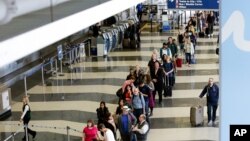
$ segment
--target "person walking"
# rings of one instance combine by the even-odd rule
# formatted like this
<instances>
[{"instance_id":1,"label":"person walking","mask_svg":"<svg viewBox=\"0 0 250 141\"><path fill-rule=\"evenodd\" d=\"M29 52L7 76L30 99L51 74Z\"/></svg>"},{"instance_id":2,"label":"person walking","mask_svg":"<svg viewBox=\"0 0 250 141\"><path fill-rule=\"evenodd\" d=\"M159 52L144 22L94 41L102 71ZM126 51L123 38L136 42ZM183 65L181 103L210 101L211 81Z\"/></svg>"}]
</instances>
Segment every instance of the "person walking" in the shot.
<instances>
[{"instance_id":1,"label":"person walking","mask_svg":"<svg viewBox=\"0 0 250 141\"><path fill-rule=\"evenodd\" d=\"M213 29L215 18L213 14L213 11L210 11L210 13L207 17L208 30L209 30L208 36L209 38L213 36Z\"/></svg>"},{"instance_id":2,"label":"person walking","mask_svg":"<svg viewBox=\"0 0 250 141\"><path fill-rule=\"evenodd\" d=\"M24 96L22 102L23 100L23 105L22 112L23 110L20 120L20 122L23 122L24 126L27 126L27 134L31 134L33 138L33 140L36 136L37 132L32 130L28 128L28 124L31 119L31 109L29 105L29 96ZM30 138L26 136L26 131L24 127L24 133L25 133L23 138L22 139L23 141L27 141L26 140L27 137L28 139Z\"/></svg>"},{"instance_id":3,"label":"person walking","mask_svg":"<svg viewBox=\"0 0 250 141\"><path fill-rule=\"evenodd\" d=\"M207 101L207 106L208 122L208 126L215 126L216 114L217 108L218 108L219 92L219 88L215 83L214 85L213 78L209 78L209 80L208 85L206 85L199 96L201 99L206 93Z\"/></svg>"},{"instance_id":4,"label":"person walking","mask_svg":"<svg viewBox=\"0 0 250 141\"><path fill-rule=\"evenodd\" d=\"M184 49L186 57L186 65L190 67L191 65L190 66L191 63L192 55L194 55L194 48L193 44L190 39L190 37L185 37Z\"/></svg>"}]
</instances>

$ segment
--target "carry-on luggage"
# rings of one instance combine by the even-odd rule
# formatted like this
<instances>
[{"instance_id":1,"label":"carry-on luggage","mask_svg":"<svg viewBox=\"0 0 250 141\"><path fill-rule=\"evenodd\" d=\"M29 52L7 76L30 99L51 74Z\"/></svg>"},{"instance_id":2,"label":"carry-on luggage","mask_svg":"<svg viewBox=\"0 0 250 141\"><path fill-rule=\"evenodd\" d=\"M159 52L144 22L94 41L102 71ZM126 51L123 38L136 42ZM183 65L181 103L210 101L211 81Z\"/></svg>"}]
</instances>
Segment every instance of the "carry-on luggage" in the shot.
<instances>
[{"instance_id":1,"label":"carry-on luggage","mask_svg":"<svg viewBox=\"0 0 250 141\"><path fill-rule=\"evenodd\" d=\"M119 89L118 89L116 93L117 97L122 98L123 96L122 88L121 88Z\"/></svg>"},{"instance_id":2,"label":"carry-on luggage","mask_svg":"<svg viewBox=\"0 0 250 141\"><path fill-rule=\"evenodd\" d=\"M191 64L196 64L196 60L194 55L191 55Z\"/></svg>"},{"instance_id":3,"label":"carry-on luggage","mask_svg":"<svg viewBox=\"0 0 250 141\"><path fill-rule=\"evenodd\" d=\"M164 97L168 97L166 96L172 97L172 86L169 84L169 77L166 78L164 75L165 79L165 83L164 92ZM167 80L168 82L166 82Z\"/></svg>"},{"instance_id":4,"label":"carry-on luggage","mask_svg":"<svg viewBox=\"0 0 250 141\"><path fill-rule=\"evenodd\" d=\"M181 58L177 58L176 61L177 68L178 67L180 67L181 69L182 65L182 59Z\"/></svg>"},{"instance_id":5,"label":"carry-on luggage","mask_svg":"<svg viewBox=\"0 0 250 141\"><path fill-rule=\"evenodd\" d=\"M137 46L136 41L137 40L130 40L130 48L135 49L136 49L136 44Z\"/></svg>"},{"instance_id":6,"label":"carry-on luggage","mask_svg":"<svg viewBox=\"0 0 250 141\"><path fill-rule=\"evenodd\" d=\"M190 110L190 120L191 126L195 127L198 126L202 126L204 123L204 107L200 105L196 106L192 106Z\"/></svg>"},{"instance_id":7,"label":"carry-on luggage","mask_svg":"<svg viewBox=\"0 0 250 141\"><path fill-rule=\"evenodd\" d=\"M199 36L200 38L204 38L205 37L205 33L203 32L199 32Z\"/></svg>"},{"instance_id":8,"label":"carry-on luggage","mask_svg":"<svg viewBox=\"0 0 250 141\"><path fill-rule=\"evenodd\" d=\"M216 54L219 55L219 48L216 48Z\"/></svg>"},{"instance_id":9,"label":"carry-on luggage","mask_svg":"<svg viewBox=\"0 0 250 141\"><path fill-rule=\"evenodd\" d=\"M130 46L130 39L123 39L123 40L122 44L123 48L129 48Z\"/></svg>"},{"instance_id":10,"label":"carry-on luggage","mask_svg":"<svg viewBox=\"0 0 250 141\"><path fill-rule=\"evenodd\" d=\"M209 32L209 28L207 28L206 27L205 32L206 35L211 34Z\"/></svg>"}]
</instances>

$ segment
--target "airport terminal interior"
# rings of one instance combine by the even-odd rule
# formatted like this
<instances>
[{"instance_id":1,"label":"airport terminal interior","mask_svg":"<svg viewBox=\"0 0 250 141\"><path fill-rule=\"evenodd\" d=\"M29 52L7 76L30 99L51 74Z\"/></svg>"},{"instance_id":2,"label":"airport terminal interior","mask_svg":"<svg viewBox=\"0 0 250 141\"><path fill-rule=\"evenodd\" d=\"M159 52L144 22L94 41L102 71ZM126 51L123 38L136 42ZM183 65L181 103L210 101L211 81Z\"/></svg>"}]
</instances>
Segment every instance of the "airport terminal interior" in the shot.
<instances>
[{"instance_id":1,"label":"airport terminal interior","mask_svg":"<svg viewBox=\"0 0 250 141\"><path fill-rule=\"evenodd\" d=\"M132 88L138 86L138 76L142 75L144 80L146 74L150 75L149 62L154 54L158 61L163 64L161 48L170 44L169 37L173 39L178 51L169 55L172 63L172 72L174 80L162 78L164 87L170 86L172 90L172 96L165 96L162 87L162 101L159 100L159 91L153 100L153 110L145 111L150 129L147 134L147 141L219 141L220 108L218 108L215 121L212 126L208 124L207 115L206 97L198 98L211 77L219 87L219 55L218 51L219 45L219 14L218 9L169 9L167 0L135 0L125 7L122 0L41 0L34 1L30 0L0 0L0 8L7 11L6 15L0 15L0 47L13 38L18 39L18 35L24 35L30 31L46 29L46 25L58 24L68 17L95 8L103 9L97 14L101 16L98 22L82 17L78 24L67 22L68 26L62 24L58 33L50 33L55 30L49 30L39 37L51 39L49 44L18 58L11 62L1 56L0 73L0 97L1 103L0 140L12 140L19 141L23 140L24 134L23 124L20 120L23 110L23 97L28 95L31 119L28 125L30 129L36 131L36 136L29 135L29 140L44 141L81 141L84 135L83 130L89 119L93 120L96 126L100 121L97 115L97 110L100 106L100 102L104 101L110 113L115 116L119 98L116 93L124 84L126 80L130 80L135 77L135 81ZM203 109L203 121L200 125L194 126L190 123L190 107L201 105ZM114 8L113 15L102 17L106 11L101 7L116 1L121 3L123 9ZM68 27L89 21L94 22L79 30L67 35L62 32L70 33ZM194 53L190 53L190 59L186 59L187 49L184 41L189 39L193 46ZM12 47L22 48L25 44L20 45L15 42L10 48L12 55L19 54L18 50L11 50ZM121 141L120 129L116 130L116 138ZM29 48L40 46L35 44L31 45L27 41L26 43ZM125 98L132 113L133 105ZM212 26L210 22L208 17L212 18ZM134 77L129 76L131 71ZM30 36L30 40L35 40ZM2 63L7 60L7 64Z\"/></svg>"}]
</instances>

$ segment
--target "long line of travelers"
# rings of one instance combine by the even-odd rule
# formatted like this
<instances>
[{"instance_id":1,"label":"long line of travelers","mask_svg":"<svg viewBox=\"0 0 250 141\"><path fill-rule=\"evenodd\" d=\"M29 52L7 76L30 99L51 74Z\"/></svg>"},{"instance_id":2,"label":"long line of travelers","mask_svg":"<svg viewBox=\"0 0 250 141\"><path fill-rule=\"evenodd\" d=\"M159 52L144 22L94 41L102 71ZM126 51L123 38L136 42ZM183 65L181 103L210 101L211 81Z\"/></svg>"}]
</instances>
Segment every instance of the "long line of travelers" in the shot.
<instances>
[{"instance_id":1,"label":"long line of travelers","mask_svg":"<svg viewBox=\"0 0 250 141\"><path fill-rule=\"evenodd\" d=\"M145 71L138 65L132 67L125 81L120 89L115 93L119 98L118 105L115 114L111 114L111 113L106 106L104 101L100 101L100 107L96 109L98 120L98 130L93 121L89 119L87 126L83 130L84 135L83 140L86 141L93 141L97 140L112 141L118 140L127 141L147 141L147 135L150 129L150 122L149 117L153 115L153 110L156 103L156 94L158 94L158 104L161 105L162 101L162 95L166 97L172 97L172 89L175 84L175 77L177 70L177 66L181 67L182 61L180 61L181 65L177 60L185 53L186 64L189 68L195 61L194 57L197 35L197 31L202 32L195 28L195 21L191 18L183 34L179 33L178 38L178 47L174 38L169 37L167 43L163 43L163 47L159 51L155 49L152 54L150 61L149 59L147 70ZM208 36L210 37L213 31L213 27L210 26ZM208 15L208 19L211 18L212 14Z\"/></svg>"}]
</instances>

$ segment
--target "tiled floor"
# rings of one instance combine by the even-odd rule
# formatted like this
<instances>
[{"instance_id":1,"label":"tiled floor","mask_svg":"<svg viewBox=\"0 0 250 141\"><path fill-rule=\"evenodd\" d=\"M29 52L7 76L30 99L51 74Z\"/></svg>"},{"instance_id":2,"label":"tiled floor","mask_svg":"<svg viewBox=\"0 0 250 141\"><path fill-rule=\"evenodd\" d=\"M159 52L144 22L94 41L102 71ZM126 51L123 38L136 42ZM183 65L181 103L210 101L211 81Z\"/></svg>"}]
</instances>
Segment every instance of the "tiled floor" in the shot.
<instances>
[{"instance_id":1,"label":"tiled floor","mask_svg":"<svg viewBox=\"0 0 250 141\"><path fill-rule=\"evenodd\" d=\"M151 53L152 49L160 49L163 41L166 41L168 36L172 36L174 32L161 34L157 33L142 33L141 41L141 48L134 50L129 49L125 50L118 49L114 51L106 58L101 57L95 58L85 58L83 62L72 65L76 70L72 73L64 72L65 76L51 77L49 79L53 86L46 86L36 85L27 91L30 96L30 101L32 113L32 120L30 124L44 127L30 127L38 132L37 141L67 141L66 130L66 125L77 130L81 131L87 119L97 119L95 110L99 105L100 100L106 101L108 107L111 112L114 112L117 105L117 99L115 92L119 89L127 75L129 70L129 66L133 66L139 64L142 68L146 69ZM196 47L196 59L197 63L189 67L185 65L177 71L176 84L173 90L173 98L164 98L162 105L157 105L151 118L152 128L149 133L148 141L167 141L180 140L191 141L198 140L202 141L215 140L219 140L219 127L206 127L206 121L204 126L195 128L190 126L189 117L190 107L198 103L198 96L204 86L207 82L209 77L213 77L215 82L219 83L219 72L218 57L215 53L216 44L218 32L217 26L214 38L198 39L198 43ZM20 117L22 104L20 100L14 99L12 107L12 116L4 121L0 121L0 140L2 140L15 131L21 128L20 126L11 126L6 124L17 124ZM82 134L74 131L70 130L71 140L75 141L81 139ZM16 136L15 140L21 140L23 132ZM61 127L64 129L55 129L50 127ZM205 104L205 98L200 103ZM204 114L206 120L206 105ZM217 115L219 119L219 109Z\"/></svg>"}]
</instances>

